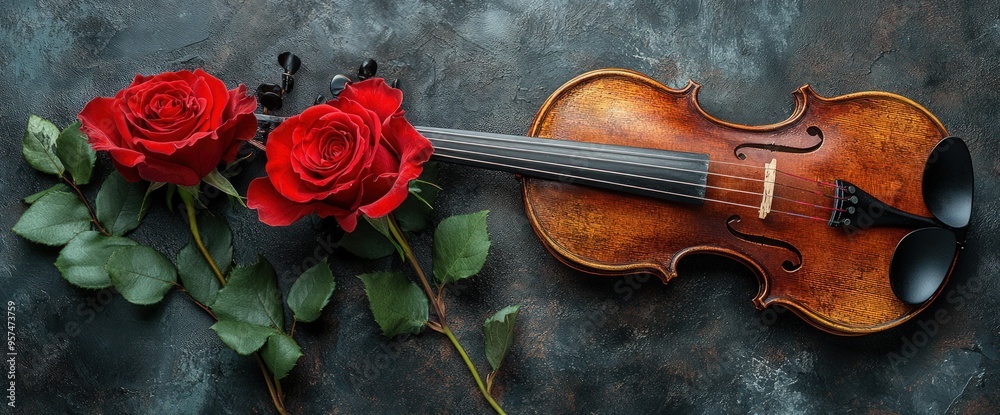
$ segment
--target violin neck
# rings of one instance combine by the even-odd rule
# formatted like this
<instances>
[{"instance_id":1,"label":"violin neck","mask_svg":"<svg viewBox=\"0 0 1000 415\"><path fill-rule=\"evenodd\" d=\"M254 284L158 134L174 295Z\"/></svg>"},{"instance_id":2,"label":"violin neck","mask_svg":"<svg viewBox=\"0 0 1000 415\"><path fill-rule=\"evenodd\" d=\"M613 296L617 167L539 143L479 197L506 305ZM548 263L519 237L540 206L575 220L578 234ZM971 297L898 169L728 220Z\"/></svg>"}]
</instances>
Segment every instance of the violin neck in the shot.
<instances>
[{"instance_id":1,"label":"violin neck","mask_svg":"<svg viewBox=\"0 0 1000 415\"><path fill-rule=\"evenodd\" d=\"M681 152L602 144L426 127L416 127L417 131L429 139L435 149L432 159L486 169L499 170L521 175L619 191L684 203L702 204L705 196L709 159L707 154Z\"/></svg>"},{"instance_id":2,"label":"violin neck","mask_svg":"<svg viewBox=\"0 0 1000 415\"><path fill-rule=\"evenodd\" d=\"M416 127L434 146L433 159L487 169L504 171L521 175L630 193L683 203L702 204L705 199L709 159L708 154L703 154L551 139L427 127ZM265 134L283 121L284 117L262 114L255 115Z\"/></svg>"}]
</instances>

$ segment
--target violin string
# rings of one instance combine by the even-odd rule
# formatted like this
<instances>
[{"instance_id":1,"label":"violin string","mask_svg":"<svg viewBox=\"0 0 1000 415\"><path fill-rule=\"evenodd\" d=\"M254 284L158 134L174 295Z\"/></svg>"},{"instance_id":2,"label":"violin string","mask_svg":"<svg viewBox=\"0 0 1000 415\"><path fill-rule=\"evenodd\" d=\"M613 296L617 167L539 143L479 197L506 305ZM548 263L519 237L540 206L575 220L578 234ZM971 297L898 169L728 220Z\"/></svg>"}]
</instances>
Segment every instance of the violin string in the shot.
<instances>
[{"instance_id":1,"label":"violin string","mask_svg":"<svg viewBox=\"0 0 1000 415\"><path fill-rule=\"evenodd\" d=\"M552 162L536 160L529 160L517 157L500 155L450 148L438 149L444 151L451 151L476 155L507 159L515 161L528 162L566 168L574 168L620 176L626 176L638 178L678 184L688 186L697 186L714 189L722 191L727 191L764 197L764 193L738 189L736 189L671 179L654 177L581 166L575 166ZM807 202L776 195L775 193L772 198L788 201L796 204L829 211L845 211L847 210ZM550 174L562 174L555 171L549 171ZM483 161L480 159L466 159L469 160L478 160Z\"/></svg>"},{"instance_id":2,"label":"violin string","mask_svg":"<svg viewBox=\"0 0 1000 415\"><path fill-rule=\"evenodd\" d=\"M757 192L710 185L656 177L607 170L596 168L581 166L573 166L560 163L537 160L530 160L516 157L451 148L438 148L442 151L457 152L475 155L502 158L514 161L527 162L565 168L574 168L596 172L620 176L626 176L657 181L672 183L688 186L696 186L757 196L764 196L763 192ZM776 195L772 195L774 199L784 200L801 205L808 206L824 210L837 211L843 211L843 209L838 209L831 206L824 206L784 197ZM550 171L553 174L559 174L558 172Z\"/></svg>"},{"instance_id":3,"label":"violin string","mask_svg":"<svg viewBox=\"0 0 1000 415\"><path fill-rule=\"evenodd\" d=\"M806 178L801 176L786 172L775 170L779 173L795 178L803 180L810 181L822 185L835 188L840 188L843 186L838 186L837 184L813 179Z\"/></svg>"},{"instance_id":4,"label":"violin string","mask_svg":"<svg viewBox=\"0 0 1000 415\"><path fill-rule=\"evenodd\" d=\"M532 160L515 157L451 148L440 149L438 150L459 152L461 153L502 158L517 161L528 162L547 165L556 167L573 168L584 170L621 176L625 176L690 186L701 186L718 190L729 191L760 196L763 193L756 193L751 191L736 189L732 189L709 185L703 185L696 183L664 178L654 177L623 172L611 171L602 169L583 166L576 166L553 162L537 160ZM697 173L701 173L700 171L683 169L681 170ZM559 174L558 172L552 171L549 173Z\"/></svg>"},{"instance_id":5,"label":"violin string","mask_svg":"<svg viewBox=\"0 0 1000 415\"><path fill-rule=\"evenodd\" d=\"M647 179L686 185L700 185L700 184L662 178L639 175L580 166L572 166L559 163L525 159L511 156L504 156L491 153L486 153L438 146L438 150L452 151L485 156L505 158L518 161L525 161L569 168L573 167L598 172ZM624 160L605 159L586 156L572 156L578 159L615 163L658 169L704 174L763 183L764 179L759 179L698 170L667 166L662 166ZM542 154L551 154L538 150L517 148L478 143L445 139L434 137L434 141L504 150L511 150ZM841 197L826 195L822 193L782 183L775 183L778 185L813 194L841 200ZM719 190L750 194L762 197L764 193L707 185L703 186ZM780 196L774 196L775 198L808 205L822 209L833 209L832 207L816 205ZM706 161L701 159L687 158L687 160L698 161Z\"/></svg>"},{"instance_id":6,"label":"violin string","mask_svg":"<svg viewBox=\"0 0 1000 415\"><path fill-rule=\"evenodd\" d=\"M414 127L419 133L442 134L457 137L473 138L512 143L522 142L511 138L506 138L502 135L485 134L468 131L444 129L431 127ZM604 148L600 151L615 154L657 158L667 160L698 161L705 161L698 158L680 156L665 154L648 154L613 148ZM567 149L579 149L579 142L568 142L564 143L557 139L542 138L531 143L534 145ZM709 163L721 164L762 170L765 168L744 163L715 160L710 160ZM838 185L822 181L811 179L785 172L779 169L775 169L776 172L798 179L835 187ZM738 176L726 176L739 179L763 181L759 179ZM450 141L455 143L486 146L482 144L462 141ZM438 140L446 140L438 137L434 138Z\"/></svg>"},{"instance_id":7,"label":"violin string","mask_svg":"<svg viewBox=\"0 0 1000 415\"><path fill-rule=\"evenodd\" d=\"M664 194L683 198L687 198L730 205L757 210L760 207L752 205L700 196L693 196L664 190L613 182L598 179L586 178L569 174L559 173L507 164L467 158L449 154L436 153L436 157L448 159L476 163L486 164L501 168L508 168L551 174L561 178L565 178L577 180L597 182L615 186L627 187L643 191ZM806 219L828 222L829 219L792 212L772 209L770 212L783 214Z\"/></svg>"},{"instance_id":8,"label":"violin string","mask_svg":"<svg viewBox=\"0 0 1000 415\"><path fill-rule=\"evenodd\" d=\"M426 132L434 134L441 134L459 137L465 137L499 141L514 142L519 142L496 135L488 135L467 131L415 126L416 130L421 133ZM571 149L578 148L578 145L560 143L558 139L544 138L532 143L537 145ZM801 180L836 188L836 184L792 174L779 169L775 169L776 173L786 175ZM285 118L270 116L263 114L255 114L259 122L272 123L280 123ZM709 163L737 166L743 168L750 168L761 169L763 168L743 163L710 160ZM838 197L815 192L784 183L776 183L777 185L811 193L830 198L843 199ZM648 155L657 158L666 159L702 161L694 158L666 155ZM643 155L645 154L616 149L604 149L608 152L623 155ZM763 182L759 179L728 175L719 173L709 172L710 174L752 181Z\"/></svg>"}]
</instances>

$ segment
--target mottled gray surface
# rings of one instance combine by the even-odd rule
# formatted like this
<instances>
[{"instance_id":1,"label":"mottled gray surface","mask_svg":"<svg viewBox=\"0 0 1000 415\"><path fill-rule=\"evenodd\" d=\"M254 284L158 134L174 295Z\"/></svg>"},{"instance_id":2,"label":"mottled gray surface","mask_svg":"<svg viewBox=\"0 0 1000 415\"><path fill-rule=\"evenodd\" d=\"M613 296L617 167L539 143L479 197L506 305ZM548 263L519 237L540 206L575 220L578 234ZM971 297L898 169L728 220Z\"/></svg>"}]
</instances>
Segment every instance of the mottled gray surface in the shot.
<instances>
[{"instance_id":1,"label":"mottled gray surface","mask_svg":"<svg viewBox=\"0 0 1000 415\"><path fill-rule=\"evenodd\" d=\"M416 124L522 134L539 106L554 89L578 73L602 67L629 67L677 88L691 77L705 84L700 98L710 114L739 123L767 123L782 120L792 111L790 91L806 82L826 96L874 89L899 93L927 106L953 134L967 138L976 168L978 197L968 244L944 296L914 321L881 334L845 339L817 331L789 313L755 311L749 300L757 291L756 278L737 264L712 258L687 259L669 287L643 277L620 280L591 277L572 271L548 255L533 235L523 215L518 182L508 174L445 166L439 217L489 208L493 245L485 271L448 298L451 321L479 368L486 368L478 324L489 314L511 303L524 304L512 352L494 391L509 413L1000 413L1000 306L997 247L1000 142L993 133L1000 109L1000 5L997 1L913 2L864 1L845 6L826 1L679 1L674 4L508 1L485 4L461 1L287 2L228 1L206 6L199 1L120 2L7 0L0 14L0 156L5 174L0 175L0 300L18 303L18 397L20 413L268 413L273 411L255 363L226 349L209 329L210 319L177 292L159 306L139 307L113 296L69 287L52 266L57 252L22 240L8 231L26 207L19 199L50 184L20 160L20 136L29 112L67 124L91 96L113 94L137 74L202 66L231 85L279 81L275 55L291 49L305 62L284 114L307 107L337 72L351 73L366 56L379 60L381 76L401 79L411 120ZM284 386L292 413L487 413L488 409L450 345L435 332L397 341L385 341L372 321L357 273L402 266L389 260L367 264L337 250L332 257L339 284L331 307L317 323L301 325L296 334L306 353ZM257 223L254 213L216 203L235 228L236 260L246 263L261 251L283 275L282 290L289 288L291 272L335 234L333 222L304 220L289 228L273 229ZM135 238L173 254L188 240L181 219L158 203ZM241 191L264 170L260 157L236 181ZM936 328L928 326L937 310L946 310L952 318ZM427 237L416 239L421 254L428 254ZM99 175L111 169L102 157ZM892 362L891 352L908 358Z\"/></svg>"}]
</instances>

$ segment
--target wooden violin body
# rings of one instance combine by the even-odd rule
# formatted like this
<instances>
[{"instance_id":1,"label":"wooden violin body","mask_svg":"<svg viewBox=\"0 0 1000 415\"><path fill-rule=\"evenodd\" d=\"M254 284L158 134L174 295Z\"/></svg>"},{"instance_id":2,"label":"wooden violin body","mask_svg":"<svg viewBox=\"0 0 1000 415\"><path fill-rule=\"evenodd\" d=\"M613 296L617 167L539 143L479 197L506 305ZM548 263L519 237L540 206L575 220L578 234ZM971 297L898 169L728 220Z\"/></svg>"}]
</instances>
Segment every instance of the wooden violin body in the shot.
<instances>
[{"instance_id":1,"label":"wooden violin body","mask_svg":"<svg viewBox=\"0 0 1000 415\"><path fill-rule=\"evenodd\" d=\"M759 277L760 289L752 303L759 309L780 303L820 329L845 336L877 332L904 323L932 302L909 305L895 297L888 276L894 248L911 229L899 227L833 227L822 221L772 212L761 219L758 211L735 205L761 205L765 164L774 160L781 173L771 209L829 218L836 196L830 183L844 179L891 206L919 216L930 216L920 189L926 160L947 131L925 108L899 95L869 91L832 98L821 98L807 85L793 92L796 106L792 116L780 123L753 127L728 123L709 116L697 103L698 85L692 82L681 90L670 89L642 75L624 70L601 70L578 76L556 91L538 111L530 130L529 136L708 154L711 160L704 199L734 203L681 204L576 185L571 181L524 178L524 197L529 220L544 245L563 262L581 271L603 275L654 273L665 282L677 277L676 264L688 254L703 253L725 256L745 264Z\"/></svg>"}]
</instances>

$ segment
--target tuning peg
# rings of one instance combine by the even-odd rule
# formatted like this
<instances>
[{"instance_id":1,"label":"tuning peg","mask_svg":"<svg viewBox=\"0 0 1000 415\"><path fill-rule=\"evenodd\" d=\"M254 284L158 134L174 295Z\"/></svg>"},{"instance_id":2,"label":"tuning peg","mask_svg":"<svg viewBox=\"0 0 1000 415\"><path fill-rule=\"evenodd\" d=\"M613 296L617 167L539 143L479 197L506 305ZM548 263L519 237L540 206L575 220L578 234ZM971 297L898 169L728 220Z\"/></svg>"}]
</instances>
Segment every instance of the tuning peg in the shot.
<instances>
[{"instance_id":1,"label":"tuning peg","mask_svg":"<svg viewBox=\"0 0 1000 415\"><path fill-rule=\"evenodd\" d=\"M377 72L377 68L378 66L376 61L369 58L364 61L359 68L358 73L358 77L361 81L375 76Z\"/></svg>"},{"instance_id":2,"label":"tuning peg","mask_svg":"<svg viewBox=\"0 0 1000 415\"><path fill-rule=\"evenodd\" d=\"M332 98L336 99L342 91L343 91L347 84L351 83L351 79L346 76L341 74L338 74L333 77L330 84L330 91L332 94Z\"/></svg>"},{"instance_id":3,"label":"tuning peg","mask_svg":"<svg viewBox=\"0 0 1000 415\"><path fill-rule=\"evenodd\" d=\"M276 110L281 109L283 98L282 89L279 85L273 84L260 84L256 90L256 96L260 104L267 110L273 111Z\"/></svg>"},{"instance_id":4,"label":"tuning peg","mask_svg":"<svg viewBox=\"0 0 1000 415\"><path fill-rule=\"evenodd\" d=\"M291 92L294 86L294 79L295 79L293 75L286 73L282 73L282 80L281 89L285 92Z\"/></svg>"},{"instance_id":5,"label":"tuning peg","mask_svg":"<svg viewBox=\"0 0 1000 415\"><path fill-rule=\"evenodd\" d=\"M279 65L283 67L286 73L290 75L294 75L299 69L301 65L301 61L299 57L289 52L284 52L278 55L278 61Z\"/></svg>"},{"instance_id":6,"label":"tuning peg","mask_svg":"<svg viewBox=\"0 0 1000 415\"><path fill-rule=\"evenodd\" d=\"M278 55L278 63L284 69L284 73L282 74L281 89L285 92L291 92L294 87L294 75L299 69L301 65L301 61L299 57L289 52L284 52Z\"/></svg>"},{"instance_id":7,"label":"tuning peg","mask_svg":"<svg viewBox=\"0 0 1000 415\"><path fill-rule=\"evenodd\" d=\"M319 95L318 95L314 101L314 105L318 105L324 103L325 101L325 99L323 95L321 94Z\"/></svg>"}]
</instances>

